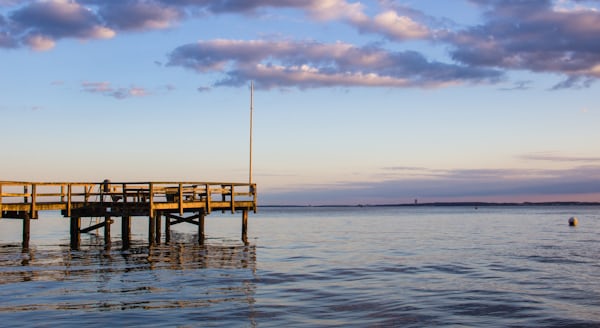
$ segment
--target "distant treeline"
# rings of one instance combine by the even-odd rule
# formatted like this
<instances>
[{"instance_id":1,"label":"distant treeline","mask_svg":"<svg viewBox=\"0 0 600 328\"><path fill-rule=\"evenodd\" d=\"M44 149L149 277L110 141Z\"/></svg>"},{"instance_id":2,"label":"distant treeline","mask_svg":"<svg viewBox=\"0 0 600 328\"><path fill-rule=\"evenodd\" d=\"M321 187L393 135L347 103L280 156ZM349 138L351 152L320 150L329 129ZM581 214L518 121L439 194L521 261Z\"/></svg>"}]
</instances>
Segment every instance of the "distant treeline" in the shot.
<instances>
[{"instance_id":1,"label":"distant treeline","mask_svg":"<svg viewBox=\"0 0 600 328\"><path fill-rule=\"evenodd\" d=\"M495 203L497 202L437 202L412 204L368 204L346 205L258 205L263 208L272 207L276 208L277 207L479 207L502 206L600 206L600 202L564 202L557 201L553 202L523 202L519 203L503 202Z\"/></svg>"}]
</instances>

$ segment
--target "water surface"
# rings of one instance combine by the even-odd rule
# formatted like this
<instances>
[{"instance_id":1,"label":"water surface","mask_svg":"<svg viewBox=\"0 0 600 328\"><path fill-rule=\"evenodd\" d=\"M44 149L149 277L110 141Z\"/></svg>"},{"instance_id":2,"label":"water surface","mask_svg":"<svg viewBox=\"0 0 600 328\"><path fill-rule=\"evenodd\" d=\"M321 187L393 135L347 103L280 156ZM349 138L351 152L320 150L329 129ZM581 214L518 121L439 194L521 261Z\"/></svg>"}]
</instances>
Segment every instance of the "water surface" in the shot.
<instances>
[{"instance_id":1,"label":"water surface","mask_svg":"<svg viewBox=\"0 0 600 328\"><path fill-rule=\"evenodd\" d=\"M82 235L82 249L74 252L68 248L68 220L53 212L32 223L31 249L22 251L20 247L20 221L0 220L0 317L14 327L49 326L105 326L109 324L144 326L243 326L358 326L461 326L600 327L600 207L437 207L263 208L249 219L248 244L240 242L241 215L212 214L206 218L206 245L196 245L195 226L176 226L170 243L149 247L145 241L147 220L134 217L132 249L121 251L117 218L110 250L103 246L103 236ZM578 216L580 225L574 228L567 225L569 216Z\"/></svg>"}]
</instances>

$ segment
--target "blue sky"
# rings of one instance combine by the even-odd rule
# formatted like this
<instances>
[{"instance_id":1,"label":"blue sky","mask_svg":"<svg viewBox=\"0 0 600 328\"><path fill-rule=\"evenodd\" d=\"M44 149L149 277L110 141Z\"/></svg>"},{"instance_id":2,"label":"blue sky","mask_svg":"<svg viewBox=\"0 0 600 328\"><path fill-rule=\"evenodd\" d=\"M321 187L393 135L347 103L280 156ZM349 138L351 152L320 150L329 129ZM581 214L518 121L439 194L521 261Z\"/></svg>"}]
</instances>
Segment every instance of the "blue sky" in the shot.
<instances>
[{"instance_id":1,"label":"blue sky","mask_svg":"<svg viewBox=\"0 0 600 328\"><path fill-rule=\"evenodd\" d=\"M600 114L597 80L600 76L600 1L552 0L421 0L417 1L283 0L220 1L198 0L52 0L46 1L0 0L0 106L2 151L0 174L1 180L70 181L224 181L246 182L248 173L249 83L255 82L254 141L254 173L262 204L364 204L442 201L501 201L600 200L600 156L598 149Z\"/></svg>"}]
</instances>

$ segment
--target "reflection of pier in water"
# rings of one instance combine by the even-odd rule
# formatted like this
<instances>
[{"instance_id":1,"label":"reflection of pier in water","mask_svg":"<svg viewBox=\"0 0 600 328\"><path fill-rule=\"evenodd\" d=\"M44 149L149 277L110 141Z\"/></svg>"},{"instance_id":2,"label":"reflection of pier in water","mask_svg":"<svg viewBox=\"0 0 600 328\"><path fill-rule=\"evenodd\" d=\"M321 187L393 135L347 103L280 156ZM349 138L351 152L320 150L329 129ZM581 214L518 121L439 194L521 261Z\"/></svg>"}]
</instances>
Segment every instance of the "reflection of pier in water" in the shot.
<instances>
[{"instance_id":1,"label":"reflection of pier in water","mask_svg":"<svg viewBox=\"0 0 600 328\"><path fill-rule=\"evenodd\" d=\"M131 239L131 217L148 217L148 241L150 245L161 242L163 222L164 217L164 234L166 243L170 238L170 227L184 222L198 226L198 240L200 244L204 243L205 235L205 216L215 210L224 212L229 211L233 214L237 212L242 212L242 241L247 242L248 212L257 209L256 185L244 183L182 182L167 182L113 183L106 180L101 183L43 183L0 181L0 218L22 219L23 225L23 233L22 244L25 249L29 247L31 219L37 219L39 211L61 211L62 215L70 219L70 248L79 249L81 245L81 234L104 228L104 243L110 248L111 240L111 227L114 217L120 217L122 234L122 248L129 249ZM87 228L81 228L81 217L100 218L100 222Z\"/></svg>"},{"instance_id":2,"label":"reflection of pier in water","mask_svg":"<svg viewBox=\"0 0 600 328\"><path fill-rule=\"evenodd\" d=\"M68 283L63 292L80 294L55 303L50 297L47 302L31 304L25 299L9 305L0 305L0 312L26 312L34 310L88 310L95 311L141 309L202 308L221 302L233 302L253 307L256 286L254 280L256 269L256 246L246 243L225 241L221 244L203 244L180 242L188 239L189 235L174 233L172 243L150 246L133 246L127 250L111 251L101 247L87 247L83 250L73 250L65 245L51 249L37 250L35 246L23 251L19 245L0 245L0 285L23 282L48 281ZM188 275L185 283L175 283L171 280L173 275Z\"/></svg>"}]
</instances>

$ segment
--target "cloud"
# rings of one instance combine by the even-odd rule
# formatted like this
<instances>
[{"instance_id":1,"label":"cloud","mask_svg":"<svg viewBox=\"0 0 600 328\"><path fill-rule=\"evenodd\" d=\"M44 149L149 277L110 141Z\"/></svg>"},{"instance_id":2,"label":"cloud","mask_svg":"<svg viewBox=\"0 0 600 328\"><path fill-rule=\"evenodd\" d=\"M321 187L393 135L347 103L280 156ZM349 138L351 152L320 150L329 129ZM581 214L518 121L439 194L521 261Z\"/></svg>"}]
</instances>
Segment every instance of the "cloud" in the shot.
<instances>
[{"instance_id":1,"label":"cloud","mask_svg":"<svg viewBox=\"0 0 600 328\"><path fill-rule=\"evenodd\" d=\"M446 41L452 43L451 57L457 61L469 66L490 67L525 70L536 72L563 74L567 79L558 85L554 88L587 87L596 79L600 77L600 11L580 6L572 10L554 6L554 2L549 0L523 1L495 0L471 0L485 9L483 24L448 34ZM561 1L561 5L577 3L572 1Z\"/></svg>"},{"instance_id":2,"label":"cloud","mask_svg":"<svg viewBox=\"0 0 600 328\"><path fill-rule=\"evenodd\" d=\"M600 163L600 157L587 157L569 156L559 155L551 153L534 153L530 154L525 154L518 156L520 159L536 161L564 162L572 162L570 163L579 162L589 162L593 163L596 162Z\"/></svg>"},{"instance_id":3,"label":"cloud","mask_svg":"<svg viewBox=\"0 0 600 328\"><path fill-rule=\"evenodd\" d=\"M10 19L14 29L19 32L14 34L22 35L21 39L34 50L47 50L54 47L55 41L64 38L76 38L84 40L91 39L102 39L111 38L115 35L115 31L102 25L99 17L91 11L75 2L64 0L51 0L47 1L30 3L18 9L10 14Z\"/></svg>"},{"instance_id":4,"label":"cloud","mask_svg":"<svg viewBox=\"0 0 600 328\"><path fill-rule=\"evenodd\" d=\"M516 81L514 82L512 87L500 88L501 91L510 91L523 90L527 90L531 88L531 83L532 85L533 81L527 80L523 81Z\"/></svg>"},{"instance_id":5,"label":"cloud","mask_svg":"<svg viewBox=\"0 0 600 328\"><path fill-rule=\"evenodd\" d=\"M112 97L118 99L124 99L134 97L142 97L146 96L150 94L146 89L139 87L132 86L127 88L123 87L119 87L115 88L108 82L83 82L81 85L83 89L82 90L89 93L94 93Z\"/></svg>"},{"instance_id":6,"label":"cloud","mask_svg":"<svg viewBox=\"0 0 600 328\"><path fill-rule=\"evenodd\" d=\"M164 4L152 2L130 1L109 1L105 2L99 2L100 8L98 13L108 25L117 30L139 30L162 29L170 27L175 23L183 19L185 15L182 9L172 6L168 6Z\"/></svg>"},{"instance_id":7,"label":"cloud","mask_svg":"<svg viewBox=\"0 0 600 328\"><path fill-rule=\"evenodd\" d=\"M392 52L376 47L358 47L342 42L327 44L310 41L213 40L199 42L178 47L170 53L168 65L185 67L200 73L215 72L223 73L225 77L215 83L215 86L237 86L246 84L250 80L256 80L257 87L266 89L282 87L314 88L336 86L391 87L436 87L453 84L470 83L486 83L497 82L503 75L498 71L429 61L419 53L410 51L400 52Z\"/></svg>"},{"instance_id":8,"label":"cloud","mask_svg":"<svg viewBox=\"0 0 600 328\"><path fill-rule=\"evenodd\" d=\"M225 78L214 85L238 85L250 77L263 79L263 87L273 87L280 82L284 88L295 84L301 88L332 86L376 86L380 87L437 86L498 81L503 71L516 70L558 74L564 78L553 86L552 90L580 88L589 88L600 76L600 12L597 1L561 0L469 0L482 14L482 24L465 27L443 18L437 18L393 0L370 1L379 7L369 9L363 2L344 0L129 0L114 1L94 0L57 0L35 1L0 0L0 6L8 8L4 16L0 15L0 48L15 48L23 45L39 51L51 50L60 39L69 38L85 40L113 38L118 32L141 31L170 28L185 20L227 13L251 15L270 10L293 9L303 12L311 19L319 21L338 21L348 24L361 33L375 34L395 43L411 40L427 40L448 49L451 61L444 63L428 60L421 54L409 51L390 53L386 57L401 57L399 66L403 73L363 66L358 69L343 70L342 59L333 54L323 62L308 53L303 60L290 60L275 49L272 61L263 56L254 61L230 56L207 60L223 67ZM296 50L314 49L309 42L296 41ZM505 90L524 90L529 85L517 82L516 86ZM417 69L411 69L402 60L416 60ZM194 63L206 71L221 71L215 67ZM203 45L207 47L222 40L213 40ZM250 49L252 41L246 41L248 45L237 48ZM202 60L187 58L190 62ZM183 51L178 48L173 54ZM366 48L357 48L364 52Z\"/></svg>"}]
</instances>

